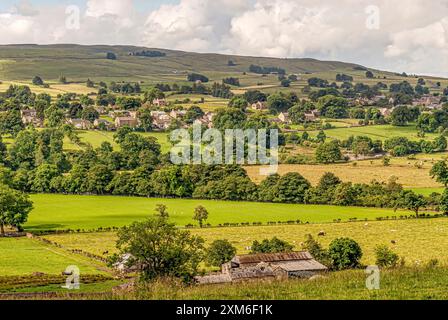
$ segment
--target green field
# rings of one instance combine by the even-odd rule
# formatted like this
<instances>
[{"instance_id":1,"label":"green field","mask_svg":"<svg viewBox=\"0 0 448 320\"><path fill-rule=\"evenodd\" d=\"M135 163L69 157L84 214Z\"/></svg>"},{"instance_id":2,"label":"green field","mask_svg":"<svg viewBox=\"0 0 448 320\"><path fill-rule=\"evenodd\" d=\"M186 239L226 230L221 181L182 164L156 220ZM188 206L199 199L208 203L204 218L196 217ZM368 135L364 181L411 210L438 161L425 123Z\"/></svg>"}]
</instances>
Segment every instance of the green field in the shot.
<instances>
[{"instance_id":1,"label":"green field","mask_svg":"<svg viewBox=\"0 0 448 320\"><path fill-rule=\"evenodd\" d=\"M418 131L415 125L409 125L404 127L400 127L389 125L376 125L374 126L366 126L354 127L346 128L348 127L325 130L327 137L335 139L344 140L352 136L367 136L374 140L379 140L384 141L393 137L401 136L406 137L411 140L421 140L422 138L418 137ZM437 137L437 134L426 134L424 140L432 140ZM317 135L318 132L310 132L311 135Z\"/></svg>"},{"instance_id":2,"label":"green field","mask_svg":"<svg viewBox=\"0 0 448 320\"><path fill-rule=\"evenodd\" d=\"M120 227L131 223L137 220L142 220L153 215L156 204L162 203L167 206L171 218L177 225L184 226L188 224L196 224L192 219L195 206L204 205L209 212L209 218L207 222L214 226L226 223L263 222L294 221L299 220L312 223L329 222L339 219L346 221L353 218L374 220L379 217L406 215L411 215L411 212L401 211L395 212L391 209L362 208L350 207L286 204L216 201L176 199L163 199L128 197L96 196L37 195L31 195L35 209L30 213L29 220L25 226L27 231L37 231L69 229L81 229L90 230L102 227Z\"/></svg>"},{"instance_id":3,"label":"green field","mask_svg":"<svg viewBox=\"0 0 448 320\"><path fill-rule=\"evenodd\" d=\"M326 248L332 240L341 237L350 237L359 243L363 251L362 263L368 265L375 264L374 248L379 245L387 245L401 257L405 258L407 264L411 266L427 262L432 259L438 259L441 263L448 264L448 252L446 248L448 244L448 218L438 218L440 219L398 220L343 223L316 224L304 225L289 225L221 228L192 229L191 232L204 238L208 244L218 239L228 239L237 249L239 254L248 253L247 247L250 247L253 241L259 241L276 236L289 242L295 246L295 250L301 250L301 244L306 238L306 234L311 234ZM86 251L101 256L104 252L113 253L115 248L116 236L115 232L104 232L100 233L77 233L57 235L46 235L45 238L60 244L70 249L82 249ZM322 237L317 236L320 231L324 231L326 235Z\"/></svg>"},{"instance_id":4,"label":"green field","mask_svg":"<svg viewBox=\"0 0 448 320\"><path fill-rule=\"evenodd\" d=\"M95 148L99 147L102 142L108 142L112 144L114 148L118 148L118 145L114 141L114 132L100 131L78 131L81 141L90 144ZM172 145L169 141L169 137L168 133L162 132L150 132L148 133L138 133L144 136L151 137L155 137L160 145L163 153L168 153ZM75 145L66 139L63 146L67 149L79 149L79 146Z\"/></svg>"},{"instance_id":5,"label":"green field","mask_svg":"<svg viewBox=\"0 0 448 320\"><path fill-rule=\"evenodd\" d=\"M30 276L36 272L41 272L46 274L59 275L70 265L77 265L80 269L81 273L88 274L106 274L104 266L101 265L81 256L70 254L58 248L40 243L36 240L24 238L0 238L0 250L1 254L0 265L0 276Z\"/></svg>"},{"instance_id":6,"label":"green field","mask_svg":"<svg viewBox=\"0 0 448 320\"><path fill-rule=\"evenodd\" d=\"M445 189L443 188L413 188L412 190L418 194L420 194L424 196L429 196L433 193L443 194L443 193Z\"/></svg>"}]
</instances>

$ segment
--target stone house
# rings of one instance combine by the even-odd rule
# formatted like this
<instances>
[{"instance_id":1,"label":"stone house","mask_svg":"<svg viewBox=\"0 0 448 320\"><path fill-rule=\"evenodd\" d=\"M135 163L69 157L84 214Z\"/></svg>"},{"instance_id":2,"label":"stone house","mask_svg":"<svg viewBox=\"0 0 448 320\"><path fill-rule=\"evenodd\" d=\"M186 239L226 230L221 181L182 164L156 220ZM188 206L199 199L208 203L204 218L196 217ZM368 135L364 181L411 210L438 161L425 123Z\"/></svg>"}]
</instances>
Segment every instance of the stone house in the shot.
<instances>
[{"instance_id":1,"label":"stone house","mask_svg":"<svg viewBox=\"0 0 448 320\"><path fill-rule=\"evenodd\" d=\"M320 273L328 271L328 268L315 260L309 252L294 252L290 253L262 254L253 254L236 256L229 262L222 266L222 272L218 274L213 274L203 277L196 277L196 281L201 284L207 284L227 282L237 282L258 279L271 279L308 278Z\"/></svg>"},{"instance_id":2,"label":"stone house","mask_svg":"<svg viewBox=\"0 0 448 320\"><path fill-rule=\"evenodd\" d=\"M259 101L251 105L251 109L254 110L259 111L263 110L267 110L268 108L267 104L268 103Z\"/></svg>"}]
</instances>

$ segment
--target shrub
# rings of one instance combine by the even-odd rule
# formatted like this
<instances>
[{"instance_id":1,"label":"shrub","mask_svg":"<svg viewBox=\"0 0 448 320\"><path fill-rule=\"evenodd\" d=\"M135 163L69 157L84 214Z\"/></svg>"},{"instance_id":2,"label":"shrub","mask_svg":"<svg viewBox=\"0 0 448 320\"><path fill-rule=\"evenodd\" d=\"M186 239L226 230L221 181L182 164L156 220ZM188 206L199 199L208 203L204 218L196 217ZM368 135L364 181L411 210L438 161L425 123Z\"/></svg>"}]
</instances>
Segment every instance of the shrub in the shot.
<instances>
[{"instance_id":1,"label":"shrub","mask_svg":"<svg viewBox=\"0 0 448 320\"><path fill-rule=\"evenodd\" d=\"M324 265L328 267L331 267L332 263L331 259L330 259L328 251L322 248L321 244L317 241L310 235L307 235L307 238L304 244L303 248L307 251L318 261Z\"/></svg>"},{"instance_id":2,"label":"shrub","mask_svg":"<svg viewBox=\"0 0 448 320\"><path fill-rule=\"evenodd\" d=\"M385 245L380 245L375 248L376 264L380 267L395 267L397 264L399 260L399 256L390 249Z\"/></svg>"},{"instance_id":3,"label":"shrub","mask_svg":"<svg viewBox=\"0 0 448 320\"><path fill-rule=\"evenodd\" d=\"M287 242L277 238L278 237L275 237L270 240L266 239L261 242L261 243L257 241L254 241L252 245L252 254L263 253L273 253L292 252L293 248L293 246Z\"/></svg>"},{"instance_id":4,"label":"shrub","mask_svg":"<svg viewBox=\"0 0 448 320\"><path fill-rule=\"evenodd\" d=\"M215 266L218 267L225 263L229 261L235 256L236 252L236 248L227 240L215 240L206 251L206 263L211 266Z\"/></svg>"},{"instance_id":5,"label":"shrub","mask_svg":"<svg viewBox=\"0 0 448 320\"><path fill-rule=\"evenodd\" d=\"M362 251L358 243L352 239L346 238L339 238L332 241L329 247L329 255L332 261L333 268L337 270L341 270L359 267L362 255Z\"/></svg>"}]
</instances>

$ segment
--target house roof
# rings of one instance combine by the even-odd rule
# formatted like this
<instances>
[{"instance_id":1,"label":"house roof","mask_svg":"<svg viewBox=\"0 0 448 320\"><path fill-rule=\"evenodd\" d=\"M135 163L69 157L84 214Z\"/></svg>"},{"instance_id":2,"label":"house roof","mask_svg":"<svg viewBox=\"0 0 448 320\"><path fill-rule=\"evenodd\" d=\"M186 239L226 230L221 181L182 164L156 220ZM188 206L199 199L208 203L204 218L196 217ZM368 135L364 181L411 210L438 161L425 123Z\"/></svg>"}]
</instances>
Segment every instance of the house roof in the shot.
<instances>
[{"instance_id":1,"label":"house roof","mask_svg":"<svg viewBox=\"0 0 448 320\"><path fill-rule=\"evenodd\" d=\"M247 255L235 256L232 260L232 262L240 264L251 264L263 262L282 262L287 261L308 260L312 260L313 258L310 253L306 252L295 252L291 253L287 253L265 254L257 254Z\"/></svg>"},{"instance_id":2,"label":"house roof","mask_svg":"<svg viewBox=\"0 0 448 320\"><path fill-rule=\"evenodd\" d=\"M275 269L279 268L283 270L288 272L303 271L323 271L327 270L327 267L326 267L320 263L313 259L309 259L311 260L291 261L284 262L278 263L276 263L274 267Z\"/></svg>"}]
</instances>

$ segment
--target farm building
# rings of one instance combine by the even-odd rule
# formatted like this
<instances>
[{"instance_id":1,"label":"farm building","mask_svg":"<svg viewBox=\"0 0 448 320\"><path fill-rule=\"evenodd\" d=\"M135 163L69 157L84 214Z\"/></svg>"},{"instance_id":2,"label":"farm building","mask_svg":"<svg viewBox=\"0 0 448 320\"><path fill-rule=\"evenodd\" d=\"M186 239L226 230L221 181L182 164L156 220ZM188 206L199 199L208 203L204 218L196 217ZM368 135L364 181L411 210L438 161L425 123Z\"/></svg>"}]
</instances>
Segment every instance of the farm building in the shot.
<instances>
[{"instance_id":1,"label":"farm building","mask_svg":"<svg viewBox=\"0 0 448 320\"><path fill-rule=\"evenodd\" d=\"M88 130L92 128L92 124L90 121L82 119L69 119L67 122L77 129L82 130Z\"/></svg>"},{"instance_id":2,"label":"farm building","mask_svg":"<svg viewBox=\"0 0 448 320\"><path fill-rule=\"evenodd\" d=\"M318 110L314 110L312 111L304 114L305 118L306 121L311 122L317 121L320 115L320 112Z\"/></svg>"},{"instance_id":3,"label":"farm building","mask_svg":"<svg viewBox=\"0 0 448 320\"><path fill-rule=\"evenodd\" d=\"M254 110L266 110L268 109L267 104L266 102L261 102L259 101L251 105L251 109Z\"/></svg>"},{"instance_id":4,"label":"farm building","mask_svg":"<svg viewBox=\"0 0 448 320\"><path fill-rule=\"evenodd\" d=\"M283 123L289 123L290 121L289 114L285 112L281 112L278 117L279 120Z\"/></svg>"},{"instance_id":5,"label":"farm building","mask_svg":"<svg viewBox=\"0 0 448 320\"><path fill-rule=\"evenodd\" d=\"M159 107L163 107L167 105L167 101L164 99L154 99L152 103L154 106Z\"/></svg>"},{"instance_id":6,"label":"farm building","mask_svg":"<svg viewBox=\"0 0 448 320\"><path fill-rule=\"evenodd\" d=\"M248 280L261 279L308 278L319 273L327 271L327 267L318 262L307 252L295 252L291 253L258 254L235 256L231 261L223 265L221 273L196 278L197 282L203 284L207 284L229 282L236 282Z\"/></svg>"},{"instance_id":7,"label":"farm building","mask_svg":"<svg viewBox=\"0 0 448 320\"><path fill-rule=\"evenodd\" d=\"M108 129L111 129L113 126L114 125L110 122L104 119L99 118L101 119L96 119L94 122L94 126L95 128L99 128L99 127L103 126Z\"/></svg>"},{"instance_id":8,"label":"farm building","mask_svg":"<svg viewBox=\"0 0 448 320\"><path fill-rule=\"evenodd\" d=\"M34 109L30 109L26 110L21 110L21 115L22 121L25 125L32 124L39 127L40 126L42 126L42 120L40 120L37 116L37 111Z\"/></svg>"},{"instance_id":9,"label":"farm building","mask_svg":"<svg viewBox=\"0 0 448 320\"><path fill-rule=\"evenodd\" d=\"M118 117L116 118L115 119L115 124L116 128L120 128L125 126L134 127L138 126L138 121L136 118L130 117Z\"/></svg>"}]
</instances>

